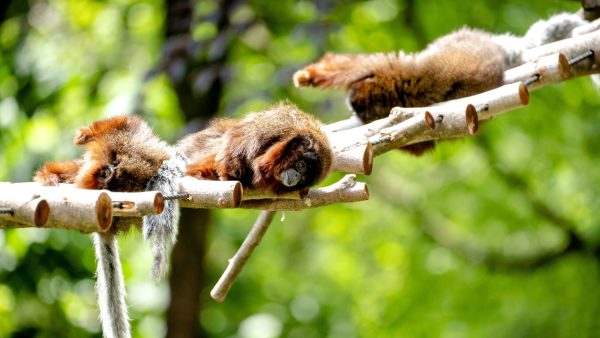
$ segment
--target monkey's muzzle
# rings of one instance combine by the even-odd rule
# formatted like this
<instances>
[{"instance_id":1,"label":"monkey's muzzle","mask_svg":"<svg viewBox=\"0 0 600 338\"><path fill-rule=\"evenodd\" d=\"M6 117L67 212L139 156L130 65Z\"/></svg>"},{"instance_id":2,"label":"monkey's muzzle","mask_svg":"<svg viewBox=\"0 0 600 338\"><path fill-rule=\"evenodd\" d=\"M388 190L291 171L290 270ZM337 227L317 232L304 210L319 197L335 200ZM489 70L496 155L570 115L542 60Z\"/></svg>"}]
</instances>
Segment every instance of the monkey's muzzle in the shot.
<instances>
[{"instance_id":1,"label":"monkey's muzzle","mask_svg":"<svg viewBox=\"0 0 600 338\"><path fill-rule=\"evenodd\" d=\"M281 173L281 183L287 187L293 187L297 185L300 181L302 177L302 176L299 172L292 168L288 168L290 169L287 169Z\"/></svg>"}]
</instances>

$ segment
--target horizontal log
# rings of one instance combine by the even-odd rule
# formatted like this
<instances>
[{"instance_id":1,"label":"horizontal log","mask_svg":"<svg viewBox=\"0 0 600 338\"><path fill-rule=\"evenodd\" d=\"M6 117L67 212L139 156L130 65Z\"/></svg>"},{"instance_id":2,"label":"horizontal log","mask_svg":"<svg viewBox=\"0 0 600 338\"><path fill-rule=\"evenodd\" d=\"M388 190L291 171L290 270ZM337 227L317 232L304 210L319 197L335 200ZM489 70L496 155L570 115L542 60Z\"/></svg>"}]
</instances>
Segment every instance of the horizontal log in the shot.
<instances>
[{"instance_id":1,"label":"horizontal log","mask_svg":"<svg viewBox=\"0 0 600 338\"><path fill-rule=\"evenodd\" d=\"M21 194L30 194L38 196L46 201L49 209L47 220L43 225L47 228L62 228L76 230L84 233L99 232L106 232L110 227L112 223L112 200L107 192L98 190L90 190L59 187L48 187L32 182L25 183L0 183L0 190L5 197L5 193L9 196Z\"/></svg>"}]
</instances>

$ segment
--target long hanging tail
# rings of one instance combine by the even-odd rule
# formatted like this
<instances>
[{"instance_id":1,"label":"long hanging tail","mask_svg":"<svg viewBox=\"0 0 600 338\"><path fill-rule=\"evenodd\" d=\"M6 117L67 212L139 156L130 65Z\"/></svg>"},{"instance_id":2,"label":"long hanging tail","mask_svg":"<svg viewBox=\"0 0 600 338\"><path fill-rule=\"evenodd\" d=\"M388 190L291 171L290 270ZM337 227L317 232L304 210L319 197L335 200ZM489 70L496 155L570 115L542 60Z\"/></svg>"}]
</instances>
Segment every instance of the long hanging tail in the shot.
<instances>
[{"instance_id":1,"label":"long hanging tail","mask_svg":"<svg viewBox=\"0 0 600 338\"><path fill-rule=\"evenodd\" d=\"M127 306L125 300L126 293L124 283L122 270L119 256L117 236L113 234L107 234L93 233L93 239L97 261L97 280L96 285L103 335L106 338L127 338L131 337L131 333Z\"/></svg>"},{"instance_id":2,"label":"long hanging tail","mask_svg":"<svg viewBox=\"0 0 600 338\"><path fill-rule=\"evenodd\" d=\"M150 242L151 249L154 259L152 270L152 277L156 280L162 279L166 273L167 269L167 254L169 247L175 243L176 237L178 231L179 213L179 204L177 200L166 200L163 212L157 215L148 215L143 218L143 232L144 238ZM146 188L147 191L159 191L165 196L177 195L179 192L178 180L184 175L186 164L186 159L182 154L176 153L170 160L164 161L153 178L149 182Z\"/></svg>"}]
</instances>

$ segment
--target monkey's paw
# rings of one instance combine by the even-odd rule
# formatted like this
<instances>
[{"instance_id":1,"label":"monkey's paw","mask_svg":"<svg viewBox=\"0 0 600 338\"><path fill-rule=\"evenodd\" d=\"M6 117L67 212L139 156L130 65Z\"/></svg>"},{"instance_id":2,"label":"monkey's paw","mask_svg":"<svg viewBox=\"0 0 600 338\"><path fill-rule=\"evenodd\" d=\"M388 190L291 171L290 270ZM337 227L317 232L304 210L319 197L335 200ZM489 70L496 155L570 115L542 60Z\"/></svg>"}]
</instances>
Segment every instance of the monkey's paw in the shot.
<instances>
[{"instance_id":1,"label":"monkey's paw","mask_svg":"<svg viewBox=\"0 0 600 338\"><path fill-rule=\"evenodd\" d=\"M312 85L312 78L310 72L305 70L300 70L296 72L295 72L293 76L293 80L295 87L304 87Z\"/></svg>"},{"instance_id":2,"label":"monkey's paw","mask_svg":"<svg viewBox=\"0 0 600 338\"><path fill-rule=\"evenodd\" d=\"M45 186L56 186L59 184L60 180L58 175L54 173L50 172L44 167L36 172L34 178L32 179L36 182L40 183Z\"/></svg>"}]
</instances>

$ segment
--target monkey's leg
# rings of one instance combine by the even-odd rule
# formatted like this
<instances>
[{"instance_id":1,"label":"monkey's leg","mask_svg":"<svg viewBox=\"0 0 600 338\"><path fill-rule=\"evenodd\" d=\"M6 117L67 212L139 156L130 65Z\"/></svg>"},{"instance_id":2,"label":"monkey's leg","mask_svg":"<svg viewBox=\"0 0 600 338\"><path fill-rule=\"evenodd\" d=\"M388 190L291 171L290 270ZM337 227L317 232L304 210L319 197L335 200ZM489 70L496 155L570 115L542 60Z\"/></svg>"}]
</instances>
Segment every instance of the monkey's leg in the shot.
<instances>
[{"instance_id":1,"label":"monkey's leg","mask_svg":"<svg viewBox=\"0 0 600 338\"><path fill-rule=\"evenodd\" d=\"M37 170L34 177L34 181L38 182L44 185L50 186L54 186L60 183L72 183L83 164L83 160L67 160L69 161L51 162L45 163L41 169Z\"/></svg>"},{"instance_id":2,"label":"monkey's leg","mask_svg":"<svg viewBox=\"0 0 600 338\"><path fill-rule=\"evenodd\" d=\"M119 257L117 236L114 234L107 234L93 233L93 239L97 261L97 279L96 286L98 297L98 303L103 334L104 338L127 338L131 337L130 327L127 306L125 300L126 293L124 283L123 274Z\"/></svg>"}]
</instances>

